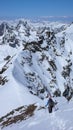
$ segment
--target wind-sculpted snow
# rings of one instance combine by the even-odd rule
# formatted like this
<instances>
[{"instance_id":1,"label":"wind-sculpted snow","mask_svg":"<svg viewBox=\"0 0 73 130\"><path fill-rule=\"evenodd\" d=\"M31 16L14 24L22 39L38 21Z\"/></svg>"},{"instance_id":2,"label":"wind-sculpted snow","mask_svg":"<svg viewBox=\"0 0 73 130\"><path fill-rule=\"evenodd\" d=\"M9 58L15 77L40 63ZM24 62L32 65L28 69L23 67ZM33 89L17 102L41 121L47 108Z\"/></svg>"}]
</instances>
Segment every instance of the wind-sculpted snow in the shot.
<instances>
[{"instance_id":1,"label":"wind-sculpted snow","mask_svg":"<svg viewBox=\"0 0 73 130\"><path fill-rule=\"evenodd\" d=\"M48 93L52 95L53 96L64 96L64 89L65 91L68 86L69 88L69 92L66 98L67 98L68 101L72 99L73 95L73 24L66 24L57 22L49 23L50 22L34 23L30 22L30 21L21 20L14 23L10 22L2 22L0 25L0 94L0 100L1 104L0 111L0 115L2 116L14 109L21 106L35 103L37 102L41 103L44 101L40 99L45 99ZM61 130L58 125L57 129ZM60 125L62 124L63 120L62 121ZM30 126L32 123L28 125ZM47 129L45 130L49 129L45 127ZM63 128L64 130L64 125Z\"/></svg>"}]
</instances>

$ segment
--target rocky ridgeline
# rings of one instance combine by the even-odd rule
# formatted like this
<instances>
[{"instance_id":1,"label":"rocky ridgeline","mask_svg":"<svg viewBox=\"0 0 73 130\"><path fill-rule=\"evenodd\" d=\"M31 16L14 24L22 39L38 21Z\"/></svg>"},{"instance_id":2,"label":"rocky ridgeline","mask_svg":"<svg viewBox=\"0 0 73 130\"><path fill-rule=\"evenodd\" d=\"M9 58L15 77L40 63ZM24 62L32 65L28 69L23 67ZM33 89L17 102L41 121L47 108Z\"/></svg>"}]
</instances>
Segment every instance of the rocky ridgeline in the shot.
<instances>
[{"instance_id":1,"label":"rocky ridgeline","mask_svg":"<svg viewBox=\"0 0 73 130\"><path fill-rule=\"evenodd\" d=\"M22 73L21 77L24 78L23 84L29 89L30 93L31 93L38 96L43 99L45 97L46 93L50 92L56 96L61 96L63 91L62 92L61 87L59 83L60 79L63 81L61 84L63 88L67 86L71 87L72 89L73 83L73 76L72 72L73 70L72 66L73 62L71 58L73 52L71 51L67 51L65 47L66 47L66 43L68 40L66 36L66 29L70 27L69 26L61 25L58 27L53 27L53 24L52 26L48 23L40 23L38 24L20 20L21 21L16 21L18 22L13 25L14 24L4 22L0 24L0 47L5 45L9 46L9 48L15 49L16 49L16 53L17 57L15 61L15 65L17 60L18 64L19 62L20 69L22 72ZM9 81L6 78L7 75L6 74L4 78L3 75L7 70L11 64L7 63L7 64L0 68L0 85L6 84L4 83ZM12 54L8 54L8 56L4 57L5 64L11 58L10 55ZM15 70L14 68L13 73L14 77L18 80L17 76L16 78L15 75ZM16 71L17 69L16 73L20 73L17 66ZM21 48L21 51L18 56L17 50L18 52ZM61 36L58 37L58 34L61 33ZM63 60L63 64L59 63ZM58 77L60 77L59 81L58 78Z\"/></svg>"},{"instance_id":2,"label":"rocky ridgeline","mask_svg":"<svg viewBox=\"0 0 73 130\"><path fill-rule=\"evenodd\" d=\"M28 106L22 106L13 110L9 113L8 113L4 116L0 118L0 124L2 130L3 128L8 126L14 124L18 123L24 120L26 120L33 116L35 111L37 107L35 104L31 104Z\"/></svg>"}]
</instances>

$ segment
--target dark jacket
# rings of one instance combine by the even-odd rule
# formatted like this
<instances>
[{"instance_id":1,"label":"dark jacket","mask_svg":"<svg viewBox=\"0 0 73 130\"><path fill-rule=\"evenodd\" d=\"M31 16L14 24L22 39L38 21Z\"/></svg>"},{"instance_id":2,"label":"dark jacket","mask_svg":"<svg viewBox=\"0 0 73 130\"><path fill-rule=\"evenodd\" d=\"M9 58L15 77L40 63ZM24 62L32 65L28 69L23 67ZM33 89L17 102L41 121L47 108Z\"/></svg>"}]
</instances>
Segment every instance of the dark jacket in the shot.
<instances>
[{"instance_id":1,"label":"dark jacket","mask_svg":"<svg viewBox=\"0 0 73 130\"><path fill-rule=\"evenodd\" d=\"M52 98L49 98L46 105L44 106L48 106L49 109L50 107L53 108L55 104L55 103Z\"/></svg>"}]
</instances>

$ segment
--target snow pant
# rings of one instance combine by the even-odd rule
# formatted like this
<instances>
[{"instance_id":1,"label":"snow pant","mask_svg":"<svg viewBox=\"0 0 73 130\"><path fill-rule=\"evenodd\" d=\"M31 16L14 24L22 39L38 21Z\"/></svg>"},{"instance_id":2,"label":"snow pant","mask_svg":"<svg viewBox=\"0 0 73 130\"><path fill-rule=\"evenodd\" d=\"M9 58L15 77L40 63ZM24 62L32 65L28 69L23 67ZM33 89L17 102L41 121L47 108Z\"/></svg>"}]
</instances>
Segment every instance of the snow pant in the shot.
<instances>
[{"instance_id":1,"label":"snow pant","mask_svg":"<svg viewBox=\"0 0 73 130\"><path fill-rule=\"evenodd\" d=\"M52 113L53 106L49 106L48 109L49 113Z\"/></svg>"}]
</instances>

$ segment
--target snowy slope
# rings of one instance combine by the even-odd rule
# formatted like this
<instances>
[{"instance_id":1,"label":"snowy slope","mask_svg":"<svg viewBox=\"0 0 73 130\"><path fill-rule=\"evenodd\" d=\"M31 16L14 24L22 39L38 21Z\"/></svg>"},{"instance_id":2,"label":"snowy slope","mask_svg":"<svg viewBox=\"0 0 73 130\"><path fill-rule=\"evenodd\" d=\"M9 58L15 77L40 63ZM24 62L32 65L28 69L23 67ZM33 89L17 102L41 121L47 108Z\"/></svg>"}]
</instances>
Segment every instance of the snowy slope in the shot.
<instances>
[{"instance_id":1,"label":"snowy slope","mask_svg":"<svg viewBox=\"0 0 73 130\"><path fill-rule=\"evenodd\" d=\"M52 114L49 114L47 108L46 109L42 109L35 112L33 116L26 120L16 124L12 125L9 126L4 128L4 130L26 130L24 129L29 130L35 130L33 129L38 130L36 129L41 130L39 129L45 130L43 129L49 130L47 129L52 130L73 130L73 113L72 115L73 109L73 100L69 102L69 105L68 103L65 99L61 97L62 98L59 98L57 99L59 103L57 107L60 109L56 111L54 111L54 109Z\"/></svg>"},{"instance_id":2,"label":"snowy slope","mask_svg":"<svg viewBox=\"0 0 73 130\"><path fill-rule=\"evenodd\" d=\"M66 99L62 97L64 91L66 86L70 86L70 95L73 94L73 40L73 24L67 24L56 22L48 23L50 22L32 23L29 21L24 20L20 20L15 22L15 24L12 23L14 22L2 22L0 25L0 117L4 116L11 111L19 107L24 106L29 106L29 104L37 103L37 107L41 106L45 106L46 102L46 96L49 92L52 95L57 96L62 96L58 98L55 99L59 102L58 104L59 110L55 112L53 112L50 116L47 109L37 110L36 110L34 115L32 117L25 121L24 120L18 124L18 121L17 123L7 127L4 127L5 130L25 130L23 129L30 130L36 129L41 130L39 129L46 130L73 130L73 124L72 126L73 117L71 113L72 113L73 109L72 110L73 104L72 106L73 99L70 100L70 103L67 103ZM55 93L57 90L57 95Z\"/></svg>"}]
</instances>

